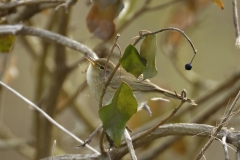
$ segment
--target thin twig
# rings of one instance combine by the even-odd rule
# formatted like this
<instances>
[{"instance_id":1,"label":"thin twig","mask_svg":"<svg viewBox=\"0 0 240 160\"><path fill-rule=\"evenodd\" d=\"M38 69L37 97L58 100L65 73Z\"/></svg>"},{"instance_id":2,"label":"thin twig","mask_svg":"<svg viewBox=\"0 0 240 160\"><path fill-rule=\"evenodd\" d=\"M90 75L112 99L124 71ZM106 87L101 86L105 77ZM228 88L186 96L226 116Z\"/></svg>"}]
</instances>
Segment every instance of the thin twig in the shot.
<instances>
[{"instance_id":1,"label":"thin twig","mask_svg":"<svg viewBox=\"0 0 240 160\"><path fill-rule=\"evenodd\" d=\"M54 125L67 134L80 143L85 143L82 140L77 137L67 130L62 126L55 121L55 120L50 117L42 110L36 105L29 100L13 89L4 83L0 81L0 84L10 91L21 99L27 103L39 112ZM89 148L92 151L97 154L101 154L99 152L90 146L88 145L86 145L88 149Z\"/></svg>"},{"instance_id":2,"label":"thin twig","mask_svg":"<svg viewBox=\"0 0 240 160\"><path fill-rule=\"evenodd\" d=\"M237 48L240 48L240 33L239 29L238 16L237 1L238 0L232 0L233 12L233 21L235 30L236 42L235 44Z\"/></svg>"},{"instance_id":3,"label":"thin twig","mask_svg":"<svg viewBox=\"0 0 240 160\"><path fill-rule=\"evenodd\" d=\"M225 156L225 160L230 160L228 152L228 148L226 142L226 137L225 135L222 139L222 142L224 150Z\"/></svg>"},{"instance_id":4,"label":"thin twig","mask_svg":"<svg viewBox=\"0 0 240 160\"><path fill-rule=\"evenodd\" d=\"M99 141L100 139L99 147L100 145L100 150L101 154L106 154L106 152L104 148L104 141L105 133L102 129L100 136Z\"/></svg>"},{"instance_id":5,"label":"thin twig","mask_svg":"<svg viewBox=\"0 0 240 160\"><path fill-rule=\"evenodd\" d=\"M97 55L89 48L87 46L80 43L76 41L66 37L59 34L54 33L43 29L30 27L25 26L21 24L17 24L19 25L1 25L0 28L0 35L30 35L42 38L46 40L48 40L52 42L57 43L70 48L81 52L86 56L93 57L91 58L97 59Z\"/></svg>"},{"instance_id":6,"label":"thin twig","mask_svg":"<svg viewBox=\"0 0 240 160\"><path fill-rule=\"evenodd\" d=\"M195 160L199 160L208 148L211 144L213 140L214 140L218 133L229 119L230 114L231 115L233 108L234 108L236 103L240 96L240 91L239 91L236 97L232 103L228 111L225 116L224 116L214 132L211 134L211 138L209 140L204 146L202 149L202 150L197 156L195 159Z\"/></svg>"},{"instance_id":7,"label":"thin twig","mask_svg":"<svg viewBox=\"0 0 240 160\"><path fill-rule=\"evenodd\" d=\"M76 147L76 149L81 149L79 148L85 147L85 145L90 143L92 139L101 128L102 130L102 126L104 125L100 125L97 129L96 128L92 134L91 133L87 140L84 141L84 143Z\"/></svg>"},{"instance_id":8,"label":"thin twig","mask_svg":"<svg viewBox=\"0 0 240 160\"><path fill-rule=\"evenodd\" d=\"M100 99L99 108L103 107L102 106L103 98L105 94L107 87L110 83L113 77L118 69L120 65L119 61L118 63L115 67L111 74L107 80L102 91ZM99 143L100 147L101 153L105 153L104 147L103 145L104 133L106 132L102 131L103 132L101 137L100 135L100 145Z\"/></svg>"},{"instance_id":9,"label":"thin twig","mask_svg":"<svg viewBox=\"0 0 240 160\"><path fill-rule=\"evenodd\" d=\"M125 139L129 150L130 156L131 154L131 159L133 160L137 160L137 159L134 148L133 147L132 140L126 128L124 131L124 133Z\"/></svg>"},{"instance_id":10,"label":"thin twig","mask_svg":"<svg viewBox=\"0 0 240 160\"><path fill-rule=\"evenodd\" d=\"M218 112L215 111L217 110L226 104L226 103L231 97L236 95L236 94L240 89L240 83L235 82L238 80L240 75L239 71L234 74L232 78L227 78L226 81L220 83L219 86L214 89L214 90L210 91L205 95L197 99L196 103L200 104L208 101L214 97L213 95L217 96L215 95L221 94L222 91L229 87L229 85L233 84L231 90L226 91L228 94L223 97L212 105L200 108L200 112L199 110L196 115L192 118L191 117L190 123L204 123L211 117ZM153 159L155 156L160 154L170 147L175 143L181 139L181 137L169 137L169 139L161 143L161 146L158 147L151 150L149 154L145 153L143 153L144 157L146 157L145 160L149 159ZM174 117L171 118L175 119L179 119L180 117L184 117L184 114L192 114L193 110L197 108L191 106L187 106L182 108L178 112ZM158 122L159 122L159 118L157 119L152 121L148 123L136 130L134 131L137 133L142 132L151 126L152 126ZM163 117L164 117L168 115L167 113L162 116ZM223 88L220 88L222 84ZM198 134L201 133L200 131ZM205 108L204 110L202 109Z\"/></svg>"},{"instance_id":11,"label":"thin twig","mask_svg":"<svg viewBox=\"0 0 240 160\"><path fill-rule=\"evenodd\" d=\"M178 137L173 137L177 139L179 136L190 136L207 137L211 134L215 127L210 125L202 124L182 123L178 123L174 124L167 124L163 125L158 128L153 132L145 137L133 143L135 149L142 146L151 141L161 137L172 136L177 135ZM218 134L217 137L221 139L222 139L222 137L226 135L226 132L228 132L227 141L229 144L233 144L236 148L240 148L240 141L239 136L240 138L240 133L239 131L235 131L227 130L226 128L222 128ZM121 157L128 153L128 148L129 147L125 146L124 147L118 148L112 148L109 153L113 156L115 152L119 156L111 159L121 159ZM83 159L85 158L81 156L83 155L77 155L75 154L74 158L77 159ZM95 156L90 159L92 160L95 158L95 160L100 158L98 157L104 157L101 155L93 155ZM71 157L74 155L62 155L62 157L65 156L65 159L72 159L67 156ZM132 138L136 137L141 136L142 133L138 133ZM60 156L56 156L55 158L60 160ZM47 158L43 160L49 160L49 158ZM191 145L195 146L195 143ZM164 148L163 149L167 148L167 146ZM172 142L170 145L172 146ZM198 134L201 133L203 134Z\"/></svg>"},{"instance_id":12,"label":"thin twig","mask_svg":"<svg viewBox=\"0 0 240 160\"><path fill-rule=\"evenodd\" d=\"M133 45L135 46L139 41L148 35L156 34L164 31L173 30L177 31L183 35L187 40L191 46L193 50L194 54L194 56L196 55L197 51L194 46L189 37L180 29L172 27L167 28L162 29L152 32L146 32L142 34L141 33L140 31L140 36L136 39Z\"/></svg>"},{"instance_id":13,"label":"thin twig","mask_svg":"<svg viewBox=\"0 0 240 160\"><path fill-rule=\"evenodd\" d=\"M56 140L54 140L52 148L52 160L54 160L54 155L56 144Z\"/></svg>"},{"instance_id":14,"label":"thin twig","mask_svg":"<svg viewBox=\"0 0 240 160\"><path fill-rule=\"evenodd\" d=\"M168 120L175 115L175 114L181 107L184 103L185 101L186 95L186 91L183 90L181 95L182 95L182 101L180 103L168 116L161 120L155 125L151 128L143 132L145 133L141 134L142 135L136 138L138 139L134 138L133 141L136 141L148 135L158 128L160 126L166 122ZM185 94L183 94L184 91ZM124 143L123 145L125 145Z\"/></svg>"},{"instance_id":15,"label":"thin twig","mask_svg":"<svg viewBox=\"0 0 240 160\"><path fill-rule=\"evenodd\" d=\"M119 61L118 63L115 67L111 74L108 78L105 84L100 97L99 108L101 108L103 104L102 105L103 101L103 98L107 89L107 88L116 72L120 65ZM114 48L118 46L117 43L117 41L120 36L120 34L117 34L117 35L112 48L111 51L110 55L109 56L105 65L105 70L107 67L107 65L111 55L114 49ZM120 48L118 48L120 52L121 52Z\"/></svg>"},{"instance_id":16,"label":"thin twig","mask_svg":"<svg viewBox=\"0 0 240 160\"><path fill-rule=\"evenodd\" d=\"M110 83L113 77L118 69L120 65L119 61L118 63L115 67L111 74L106 82L101 94L99 106L100 109L102 107L102 103L104 95L106 91L107 87Z\"/></svg>"},{"instance_id":17,"label":"thin twig","mask_svg":"<svg viewBox=\"0 0 240 160\"><path fill-rule=\"evenodd\" d=\"M120 34L117 34L114 42L112 48L111 47L110 53L107 59L107 61L105 65L105 72L107 67L107 66L111 56L113 52L114 48L118 46L117 42L120 36Z\"/></svg>"}]
</instances>

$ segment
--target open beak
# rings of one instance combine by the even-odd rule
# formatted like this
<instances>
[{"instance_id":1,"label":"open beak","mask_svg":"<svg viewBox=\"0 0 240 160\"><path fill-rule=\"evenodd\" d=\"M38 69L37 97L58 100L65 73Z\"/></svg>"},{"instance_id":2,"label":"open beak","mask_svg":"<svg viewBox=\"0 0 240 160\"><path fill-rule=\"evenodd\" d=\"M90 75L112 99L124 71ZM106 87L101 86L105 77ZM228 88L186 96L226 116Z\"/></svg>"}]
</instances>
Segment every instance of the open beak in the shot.
<instances>
[{"instance_id":1,"label":"open beak","mask_svg":"<svg viewBox=\"0 0 240 160\"><path fill-rule=\"evenodd\" d=\"M91 57L89 56L84 57L93 65L97 65L96 64L95 60Z\"/></svg>"}]
</instances>

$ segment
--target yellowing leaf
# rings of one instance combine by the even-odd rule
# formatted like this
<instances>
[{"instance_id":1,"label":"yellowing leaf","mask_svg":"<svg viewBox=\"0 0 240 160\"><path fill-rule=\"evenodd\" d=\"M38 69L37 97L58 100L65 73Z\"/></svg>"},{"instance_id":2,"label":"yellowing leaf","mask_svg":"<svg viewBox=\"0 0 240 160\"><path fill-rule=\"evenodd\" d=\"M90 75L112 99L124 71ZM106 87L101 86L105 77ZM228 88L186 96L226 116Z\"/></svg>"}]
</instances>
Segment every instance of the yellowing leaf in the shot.
<instances>
[{"instance_id":1,"label":"yellowing leaf","mask_svg":"<svg viewBox=\"0 0 240 160\"><path fill-rule=\"evenodd\" d=\"M127 46L124 52L124 54L120 59L119 61L121 65L126 71L130 73L136 77L139 77L144 71L146 67L146 63L147 63L146 59L142 58L139 54L137 50L134 46L130 44L131 45Z\"/></svg>"},{"instance_id":2,"label":"yellowing leaf","mask_svg":"<svg viewBox=\"0 0 240 160\"><path fill-rule=\"evenodd\" d=\"M15 36L9 35L3 35L5 36L0 36L0 53L6 53L10 52L11 49L15 39Z\"/></svg>"},{"instance_id":3,"label":"yellowing leaf","mask_svg":"<svg viewBox=\"0 0 240 160\"><path fill-rule=\"evenodd\" d=\"M103 124L103 128L104 130L107 134L113 141L117 148L121 145L121 138L124 132L124 131L126 124L132 115L137 112L137 102L134 96L131 88L124 82L122 82L116 91L113 98L111 103L108 105L102 107L99 111L99 116Z\"/></svg>"},{"instance_id":4,"label":"yellowing leaf","mask_svg":"<svg viewBox=\"0 0 240 160\"><path fill-rule=\"evenodd\" d=\"M212 0L213 3L222 9L224 9L224 4L223 6L222 0Z\"/></svg>"},{"instance_id":5,"label":"yellowing leaf","mask_svg":"<svg viewBox=\"0 0 240 160\"><path fill-rule=\"evenodd\" d=\"M157 71L155 63L157 49L156 40L156 35L148 35L143 41L140 47L140 56L146 59L147 60L147 64L146 68L143 73L143 79L146 79L151 78L157 75Z\"/></svg>"}]
</instances>

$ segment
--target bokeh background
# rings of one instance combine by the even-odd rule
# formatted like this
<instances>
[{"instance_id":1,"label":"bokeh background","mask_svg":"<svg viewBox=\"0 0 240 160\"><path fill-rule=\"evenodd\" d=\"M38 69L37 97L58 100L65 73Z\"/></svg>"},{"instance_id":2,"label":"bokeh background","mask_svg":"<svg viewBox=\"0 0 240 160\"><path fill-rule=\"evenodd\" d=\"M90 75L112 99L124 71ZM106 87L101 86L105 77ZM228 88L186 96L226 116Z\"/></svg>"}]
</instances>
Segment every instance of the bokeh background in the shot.
<instances>
[{"instance_id":1,"label":"bokeh background","mask_svg":"<svg viewBox=\"0 0 240 160\"><path fill-rule=\"evenodd\" d=\"M210 1L204 0L193 1L189 0L183 0L179 2L175 2L154 11L148 11L133 19L124 29L119 32L121 35L118 42L122 50L131 42L133 37L137 36L140 30L154 31L167 27L178 27L185 31L197 50L197 54L193 64L193 71L185 71L184 65L190 62L194 52L184 37L174 31L170 31L158 34L158 46L157 61L158 75L150 80L166 89L179 92L185 88L188 92L188 96L195 99L209 92L240 69L240 50L235 47L235 32L233 24L232 5L231 1L224 1L224 11ZM0 119L1 123L0 138L0 159L10 160L15 159L22 160L35 159L36 146L36 113L30 106L5 89L1 88L1 96ZM43 39L29 36L25 37L17 36L13 48L9 54L0 54L2 62L7 61L5 74L0 78L25 97L37 104L41 104L41 96L36 99L40 58L32 58L31 48L41 58L43 51ZM73 102L67 105L59 112L54 117L58 122L81 139L85 140L95 128L101 124L97 114L98 104L90 94L88 88L84 87L77 95ZM67 37L80 42L95 50L100 56L107 55L111 48L112 40L104 41L94 36L88 29L86 23L86 18L91 7L87 2L79 0L69 11L69 19L67 33ZM78 65L67 77L58 96L57 106L64 104L68 98L72 96L84 81L88 62L84 61L82 53L66 48L67 64L79 63ZM164 151L154 156L154 159L188 159L193 159L200 150L208 138L192 137L183 137ZM169 102L148 102L153 114L150 118L145 111L138 112L131 118L129 125L134 133L149 122L159 120L178 104L174 99ZM56 12L53 7L36 13L30 18L21 22L34 27L46 29L50 23L52 32L57 32L58 20L62 18L58 12L66 13L60 9ZM240 88L238 80L232 84L229 84L225 90L214 94L209 101L201 103L192 111L169 121L168 123L185 123L189 122L202 111L210 107L225 97L232 88ZM91 153L88 149L77 150L73 148L79 144L68 136L54 127L52 133L52 139L46 135L40 135L52 144L54 139L58 142L55 154L68 154ZM46 59L44 63L50 72L46 72L43 79L43 94L48 85L51 74L54 70L54 57L55 45L50 42L46 42L48 46ZM224 153L220 141L215 141L204 155L208 159L224 159ZM228 100L202 123L215 126L224 113ZM143 147L137 149L137 155L141 159L141 155L152 147L156 148L172 137L164 137L151 142ZM125 0L125 10L130 3L135 3L129 13L129 17L141 8L146 0L131 1ZM237 115L226 125L239 131L239 115ZM114 21L117 30L125 20L121 19L124 9ZM170 2L168 0L156 1L150 2L150 8ZM116 62L120 56L116 49L111 59ZM98 149L98 136L92 140L91 145ZM229 149L231 159L235 159L235 151ZM18 7L15 16L24 7ZM26 153L22 150L26 144L28 148ZM5 141L10 144L5 145ZM126 155L125 159L130 158ZM116 33L111 36L115 37Z\"/></svg>"}]
</instances>

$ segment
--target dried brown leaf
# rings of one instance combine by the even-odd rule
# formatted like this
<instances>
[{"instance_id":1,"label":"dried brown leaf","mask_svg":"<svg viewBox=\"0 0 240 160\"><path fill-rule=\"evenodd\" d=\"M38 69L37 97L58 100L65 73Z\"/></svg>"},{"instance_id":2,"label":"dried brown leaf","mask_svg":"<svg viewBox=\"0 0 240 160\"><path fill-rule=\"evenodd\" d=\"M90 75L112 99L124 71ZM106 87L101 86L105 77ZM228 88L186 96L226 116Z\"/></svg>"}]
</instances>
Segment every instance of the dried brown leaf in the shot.
<instances>
[{"instance_id":1,"label":"dried brown leaf","mask_svg":"<svg viewBox=\"0 0 240 160\"><path fill-rule=\"evenodd\" d=\"M115 31L115 25L113 21L115 17L119 14L120 10L123 8L122 3L120 0L118 0L116 3L108 5L104 9L100 9L98 5L94 3L88 15L86 20L87 22L87 26L90 32L91 32L97 37L104 40L108 40L113 34Z\"/></svg>"},{"instance_id":2,"label":"dried brown leaf","mask_svg":"<svg viewBox=\"0 0 240 160\"><path fill-rule=\"evenodd\" d=\"M224 9L224 4L223 6L222 0L211 0L213 3L222 9Z\"/></svg>"}]
</instances>

